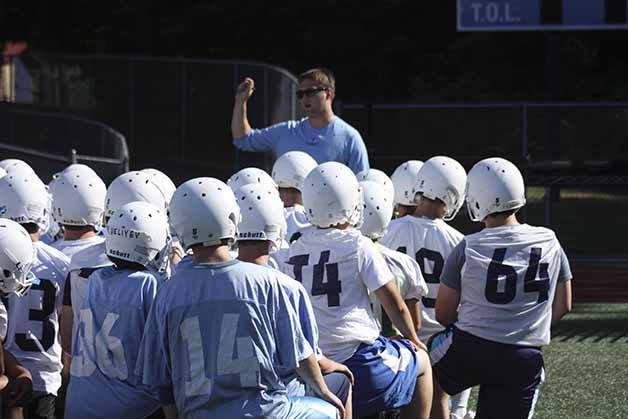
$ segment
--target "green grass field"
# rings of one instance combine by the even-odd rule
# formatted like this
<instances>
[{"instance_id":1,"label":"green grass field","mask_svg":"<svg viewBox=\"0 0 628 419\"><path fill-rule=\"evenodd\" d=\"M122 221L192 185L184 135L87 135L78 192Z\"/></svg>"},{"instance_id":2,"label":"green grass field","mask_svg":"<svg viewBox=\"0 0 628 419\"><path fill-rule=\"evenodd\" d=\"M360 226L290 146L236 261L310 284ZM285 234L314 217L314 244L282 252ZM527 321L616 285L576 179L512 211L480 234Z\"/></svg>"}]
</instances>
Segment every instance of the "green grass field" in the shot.
<instances>
[{"instance_id":1,"label":"green grass field","mask_svg":"<svg viewBox=\"0 0 628 419\"><path fill-rule=\"evenodd\" d=\"M542 388L534 419L593 419L628 418L628 304L577 304L573 311L554 327L552 333L552 343L544 349L546 368L546 381ZM474 409L478 389L474 389L470 408Z\"/></svg>"}]
</instances>

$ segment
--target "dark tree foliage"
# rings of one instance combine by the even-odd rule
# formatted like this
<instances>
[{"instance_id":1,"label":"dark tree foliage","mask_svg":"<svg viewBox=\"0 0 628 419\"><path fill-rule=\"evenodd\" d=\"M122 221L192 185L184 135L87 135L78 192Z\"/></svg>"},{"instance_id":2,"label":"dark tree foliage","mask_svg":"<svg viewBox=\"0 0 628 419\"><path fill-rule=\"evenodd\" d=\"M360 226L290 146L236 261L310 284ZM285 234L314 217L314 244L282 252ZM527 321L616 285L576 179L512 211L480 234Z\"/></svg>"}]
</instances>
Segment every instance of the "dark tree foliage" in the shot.
<instances>
[{"instance_id":1,"label":"dark tree foliage","mask_svg":"<svg viewBox=\"0 0 628 419\"><path fill-rule=\"evenodd\" d=\"M58 52L127 54L258 60L282 66L296 73L313 66L324 65L337 72L339 99L353 102L507 100L541 100L548 99L583 100L624 99L628 93L624 49L628 36L625 31L587 32L564 32L554 35L555 72L549 77L546 64L550 34L538 32L504 33L456 33L456 1L381 0L377 2L324 0L313 2L290 1L256 2L239 0L182 2L153 0L95 2L84 0L60 2L26 0L0 1L1 40L27 39L33 50Z\"/></svg>"}]
</instances>

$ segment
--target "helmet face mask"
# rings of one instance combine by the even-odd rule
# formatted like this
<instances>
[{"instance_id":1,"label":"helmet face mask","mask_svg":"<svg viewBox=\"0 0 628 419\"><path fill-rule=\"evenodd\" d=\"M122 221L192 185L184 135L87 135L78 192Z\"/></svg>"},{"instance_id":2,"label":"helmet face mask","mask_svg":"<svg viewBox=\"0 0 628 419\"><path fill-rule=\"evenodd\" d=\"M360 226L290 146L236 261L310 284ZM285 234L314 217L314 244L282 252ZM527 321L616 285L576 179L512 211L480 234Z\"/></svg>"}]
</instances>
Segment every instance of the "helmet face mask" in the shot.
<instances>
[{"instance_id":1,"label":"helmet face mask","mask_svg":"<svg viewBox=\"0 0 628 419\"><path fill-rule=\"evenodd\" d=\"M464 168L455 160L451 158L443 156L437 156L431 158L424 163L418 173L416 182L413 191L414 195L420 194L429 199L442 201L446 207L446 212L443 218L446 221L450 221L455 217L465 201L465 189L467 178Z\"/></svg>"},{"instance_id":2,"label":"helmet face mask","mask_svg":"<svg viewBox=\"0 0 628 419\"><path fill-rule=\"evenodd\" d=\"M304 182L302 194L306 216L310 223L321 228L326 228L345 223L357 227L361 224L363 207L361 190L357 179L351 170L343 164L336 162L327 162L318 166L309 173Z\"/></svg>"},{"instance_id":3,"label":"helmet face mask","mask_svg":"<svg viewBox=\"0 0 628 419\"><path fill-rule=\"evenodd\" d=\"M489 158L476 163L469 173L466 188L466 199L469 216L472 221L481 222L489 215L506 211L517 210L525 205L526 201L525 194L525 185L520 171L514 164L502 158Z\"/></svg>"}]
</instances>

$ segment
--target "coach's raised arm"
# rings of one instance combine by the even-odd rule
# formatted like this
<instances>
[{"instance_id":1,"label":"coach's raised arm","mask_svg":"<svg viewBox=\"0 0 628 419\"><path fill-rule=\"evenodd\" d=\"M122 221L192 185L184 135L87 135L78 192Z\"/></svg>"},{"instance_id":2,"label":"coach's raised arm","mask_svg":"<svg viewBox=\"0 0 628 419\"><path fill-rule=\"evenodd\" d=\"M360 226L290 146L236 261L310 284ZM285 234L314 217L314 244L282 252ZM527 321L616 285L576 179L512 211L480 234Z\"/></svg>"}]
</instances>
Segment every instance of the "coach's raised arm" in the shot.
<instances>
[{"instance_id":1,"label":"coach's raised arm","mask_svg":"<svg viewBox=\"0 0 628 419\"><path fill-rule=\"evenodd\" d=\"M328 69L316 68L302 73L298 78L299 85L296 94L307 117L297 121L290 120L262 129L251 129L247 116L247 102L254 90L254 81L247 77L237 88L231 126L234 145L240 150L255 152L273 151L276 157L290 151L302 151L311 155L319 164L329 161L335 161L345 164L356 173L369 169L368 155L362 138L358 131L333 113L332 105L335 95L335 80L333 75Z\"/></svg>"}]
</instances>

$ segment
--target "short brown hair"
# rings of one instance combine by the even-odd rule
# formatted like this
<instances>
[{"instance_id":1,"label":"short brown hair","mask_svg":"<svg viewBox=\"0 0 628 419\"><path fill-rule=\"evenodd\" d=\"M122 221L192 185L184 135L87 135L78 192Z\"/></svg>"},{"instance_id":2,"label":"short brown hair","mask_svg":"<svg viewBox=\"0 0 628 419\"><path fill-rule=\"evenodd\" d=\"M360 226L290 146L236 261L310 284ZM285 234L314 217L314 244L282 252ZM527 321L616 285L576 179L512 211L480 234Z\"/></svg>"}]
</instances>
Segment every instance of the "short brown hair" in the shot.
<instances>
[{"instance_id":1,"label":"short brown hair","mask_svg":"<svg viewBox=\"0 0 628 419\"><path fill-rule=\"evenodd\" d=\"M315 81L321 84L322 86L327 88L335 92L335 78L333 74L329 69L320 67L322 68L316 68L310 69L302 73L298 77L298 82L301 82L306 79Z\"/></svg>"}]
</instances>

